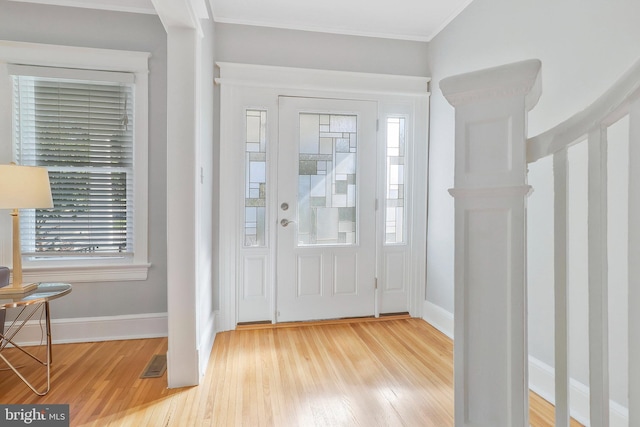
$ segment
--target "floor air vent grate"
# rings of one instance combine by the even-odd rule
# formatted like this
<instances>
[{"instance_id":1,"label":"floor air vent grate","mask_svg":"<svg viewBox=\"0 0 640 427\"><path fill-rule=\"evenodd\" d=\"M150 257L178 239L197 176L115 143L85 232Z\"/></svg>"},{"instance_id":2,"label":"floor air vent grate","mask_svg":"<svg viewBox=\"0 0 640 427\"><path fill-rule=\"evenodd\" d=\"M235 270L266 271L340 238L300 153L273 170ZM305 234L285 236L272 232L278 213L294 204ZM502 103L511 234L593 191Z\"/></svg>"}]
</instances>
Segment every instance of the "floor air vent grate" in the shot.
<instances>
[{"instance_id":1,"label":"floor air vent grate","mask_svg":"<svg viewBox=\"0 0 640 427\"><path fill-rule=\"evenodd\" d=\"M166 370L166 355L158 354L153 356L149 363L148 363L143 372L140 376L140 378L156 378L162 376Z\"/></svg>"}]
</instances>

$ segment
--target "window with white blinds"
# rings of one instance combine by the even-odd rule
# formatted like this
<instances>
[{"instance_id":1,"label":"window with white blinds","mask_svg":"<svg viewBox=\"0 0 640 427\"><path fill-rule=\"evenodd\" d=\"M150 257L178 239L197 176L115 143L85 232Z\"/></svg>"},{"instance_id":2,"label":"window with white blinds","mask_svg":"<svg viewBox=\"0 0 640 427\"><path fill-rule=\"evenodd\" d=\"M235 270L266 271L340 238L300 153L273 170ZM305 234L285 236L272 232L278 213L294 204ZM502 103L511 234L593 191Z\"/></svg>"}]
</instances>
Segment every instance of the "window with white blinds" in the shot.
<instances>
[{"instance_id":1,"label":"window with white blinds","mask_svg":"<svg viewBox=\"0 0 640 427\"><path fill-rule=\"evenodd\" d=\"M19 74L22 70L18 67L13 77L13 92L14 153L16 164L45 166L49 171L54 207L50 209L25 210L21 216L22 254L33 259L44 257L127 257L132 255L134 235L133 225L134 199L134 80L125 73L113 73L113 81L104 81L111 73L96 75L100 80L83 80L56 77L73 75L75 70L62 70L48 69L43 72L26 70L30 75Z\"/></svg>"}]
</instances>

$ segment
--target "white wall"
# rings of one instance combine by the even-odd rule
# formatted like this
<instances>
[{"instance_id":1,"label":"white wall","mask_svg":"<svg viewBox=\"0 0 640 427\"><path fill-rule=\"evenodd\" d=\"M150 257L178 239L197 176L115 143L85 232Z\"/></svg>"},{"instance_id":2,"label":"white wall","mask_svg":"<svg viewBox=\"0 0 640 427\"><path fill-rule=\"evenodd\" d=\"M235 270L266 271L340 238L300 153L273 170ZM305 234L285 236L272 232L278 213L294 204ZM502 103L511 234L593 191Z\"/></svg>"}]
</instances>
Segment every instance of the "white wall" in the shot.
<instances>
[{"instance_id":1,"label":"white wall","mask_svg":"<svg viewBox=\"0 0 640 427\"><path fill-rule=\"evenodd\" d=\"M441 95L438 81L447 76L537 57L542 61L543 96L528 118L530 136L538 134L587 106L640 57L640 26L637 19L640 15L640 2L628 0L518 0L476 0L429 44L429 54L432 82L430 148L427 283L427 300L449 312L453 312L453 217L454 213L453 200L446 191L453 186L454 142L453 109ZM551 163L544 160L531 165L529 181L535 190L529 201L529 249L530 354L548 365L553 365L553 289L552 198ZM579 221L572 229L575 262L571 272L572 376L588 386L586 344L586 286L584 246L581 242L582 226ZM613 318L611 362L612 370L611 392L613 399L626 406L626 375L620 367L625 364L622 323L620 319L627 311L620 305L627 300L621 296L619 275L614 274L611 294ZM572 156L572 180L579 175L585 156L579 153ZM573 202L574 212L584 206L584 200L576 198ZM616 230L610 239L624 239L623 234ZM620 249L624 242L614 240L611 245Z\"/></svg>"},{"instance_id":2,"label":"white wall","mask_svg":"<svg viewBox=\"0 0 640 427\"><path fill-rule=\"evenodd\" d=\"M408 41L352 36L230 24L216 24L216 61L333 70L402 75L429 76L427 42Z\"/></svg>"}]
</instances>

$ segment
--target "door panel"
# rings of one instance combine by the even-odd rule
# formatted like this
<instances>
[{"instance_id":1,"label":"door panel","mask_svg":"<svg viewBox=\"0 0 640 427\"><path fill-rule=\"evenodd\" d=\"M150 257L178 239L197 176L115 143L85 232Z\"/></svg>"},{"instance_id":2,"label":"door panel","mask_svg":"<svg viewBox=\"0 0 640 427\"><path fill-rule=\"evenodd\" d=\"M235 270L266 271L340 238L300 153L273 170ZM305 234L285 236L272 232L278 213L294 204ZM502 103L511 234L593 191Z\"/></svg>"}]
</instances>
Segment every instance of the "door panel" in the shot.
<instances>
[{"instance_id":1,"label":"door panel","mask_svg":"<svg viewBox=\"0 0 640 427\"><path fill-rule=\"evenodd\" d=\"M375 246L376 120L377 106L376 102L305 98L279 97L278 191L277 274L277 321L290 321L373 315L375 310Z\"/></svg>"}]
</instances>

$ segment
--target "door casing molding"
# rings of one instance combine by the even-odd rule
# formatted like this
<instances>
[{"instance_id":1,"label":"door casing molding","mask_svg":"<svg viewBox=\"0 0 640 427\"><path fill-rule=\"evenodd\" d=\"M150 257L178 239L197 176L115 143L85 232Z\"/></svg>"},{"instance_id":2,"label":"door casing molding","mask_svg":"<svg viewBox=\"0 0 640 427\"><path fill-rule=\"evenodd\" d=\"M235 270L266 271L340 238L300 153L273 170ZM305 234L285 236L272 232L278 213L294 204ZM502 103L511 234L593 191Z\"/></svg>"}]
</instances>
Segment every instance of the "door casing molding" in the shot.
<instances>
[{"instance_id":1,"label":"door casing molding","mask_svg":"<svg viewBox=\"0 0 640 427\"><path fill-rule=\"evenodd\" d=\"M248 108L265 109L271 121L278 122L278 96L361 100L378 102L378 120L391 115L401 115L409 117L412 140L410 155L412 165L408 179L410 183L411 212L407 215L409 235L406 268L408 289L407 306L412 316L420 317L425 296L426 270L426 224L429 96L428 87L430 78L422 77L374 74L230 63L217 63L220 77L215 80L220 87L220 161L219 165L220 181L218 282L220 287L220 314L219 331L234 330L238 320L238 305L239 279L243 273L238 266L243 246L240 237L242 212L240 208L245 183L229 177L237 176L237 167L244 164L243 150L238 149L238 135L243 135L244 116L238 113ZM263 257L266 267L265 280L272 285L264 292L269 301L270 320L275 321L275 272L273 250L275 241L273 226L268 237L272 242L262 251L254 249L254 256ZM269 126L268 131L268 143L277 143L277 126ZM385 254L380 232L378 240L378 253ZM379 255L376 273L380 281L382 263ZM382 205L376 213L378 224L382 225ZM379 147L384 127L381 122L377 138ZM275 157L267 155L270 162L278 161ZM275 177L269 175L270 182L275 183Z\"/></svg>"}]
</instances>

